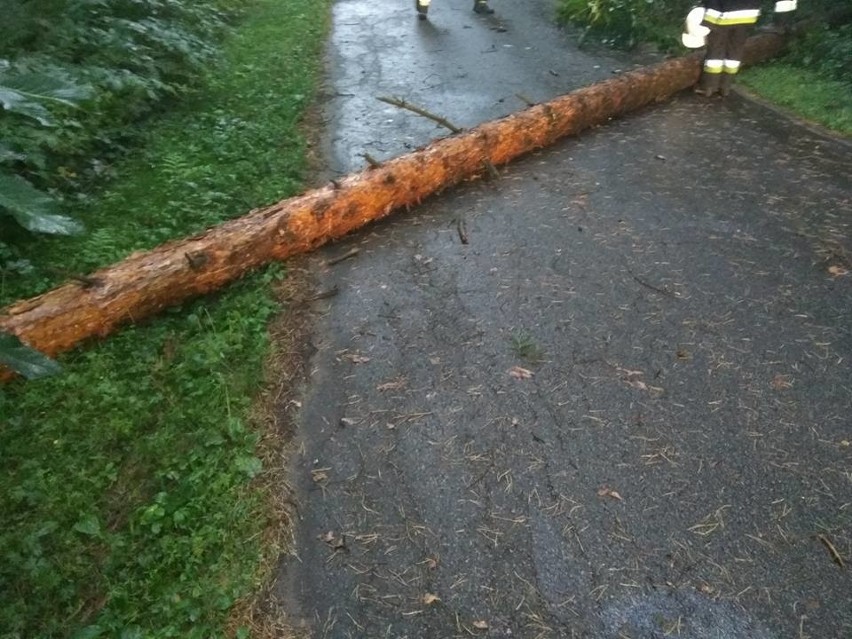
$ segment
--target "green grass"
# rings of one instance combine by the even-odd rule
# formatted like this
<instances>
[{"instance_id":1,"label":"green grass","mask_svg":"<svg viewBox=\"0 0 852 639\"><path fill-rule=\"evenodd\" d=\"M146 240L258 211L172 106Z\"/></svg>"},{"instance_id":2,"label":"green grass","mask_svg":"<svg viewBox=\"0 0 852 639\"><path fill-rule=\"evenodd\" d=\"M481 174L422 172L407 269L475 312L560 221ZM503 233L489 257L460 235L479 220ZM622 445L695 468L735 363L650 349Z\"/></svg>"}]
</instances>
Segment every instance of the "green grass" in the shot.
<instances>
[{"instance_id":1,"label":"green grass","mask_svg":"<svg viewBox=\"0 0 852 639\"><path fill-rule=\"evenodd\" d=\"M846 83L825 77L813 71L779 62L775 62L745 70L740 79L742 84L764 98L792 112L802 118L816 123L847 136L852 135L852 83Z\"/></svg>"},{"instance_id":2,"label":"green grass","mask_svg":"<svg viewBox=\"0 0 852 639\"><path fill-rule=\"evenodd\" d=\"M250 480L262 471L258 455L259 436L246 416L262 380L263 361L268 352L267 322L278 309L269 291L270 281L284 276L281 267L272 267L223 291L61 358L63 375L0 388L0 447L4 457L0 480L0 637L222 637L230 607L258 587L265 552L259 536L268 522L267 495ZM20 277L3 281L3 302L31 294L56 284L56 271L84 272L174 237L183 236L300 190L305 176L305 141L298 132L299 121L313 96L328 19L328 0L259 0L226 46L225 61L211 73L195 96L148 126L147 142L116 169L119 177L103 192L76 206L72 213L85 220L90 232L80 238L32 239L24 246L32 267Z\"/></svg>"},{"instance_id":3,"label":"green grass","mask_svg":"<svg viewBox=\"0 0 852 639\"><path fill-rule=\"evenodd\" d=\"M544 357L544 353L542 349L531 334L523 330L513 331L510 338L512 351L519 357L531 363L540 363Z\"/></svg>"}]
</instances>

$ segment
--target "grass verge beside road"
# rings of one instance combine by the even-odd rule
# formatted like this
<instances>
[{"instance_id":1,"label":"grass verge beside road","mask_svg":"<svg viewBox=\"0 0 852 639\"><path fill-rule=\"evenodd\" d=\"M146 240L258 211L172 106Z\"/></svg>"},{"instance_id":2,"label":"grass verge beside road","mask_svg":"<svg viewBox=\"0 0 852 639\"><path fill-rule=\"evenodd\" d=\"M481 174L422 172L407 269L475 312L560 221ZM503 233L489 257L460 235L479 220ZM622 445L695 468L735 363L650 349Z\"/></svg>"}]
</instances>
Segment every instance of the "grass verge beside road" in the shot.
<instances>
[{"instance_id":1,"label":"grass verge beside road","mask_svg":"<svg viewBox=\"0 0 852 639\"><path fill-rule=\"evenodd\" d=\"M769 101L808 121L813 122L846 136L852 136L852 83L846 83L825 77L818 73L806 69L794 67L781 61L777 61L761 66L746 69L739 80L747 88Z\"/></svg>"},{"instance_id":2,"label":"grass verge beside road","mask_svg":"<svg viewBox=\"0 0 852 639\"><path fill-rule=\"evenodd\" d=\"M0 538L0 637L223 637L232 607L250 595L264 579L264 566L278 549L263 542L274 491L264 480L262 427L250 418L252 401L263 384L264 363L269 353L268 322L279 309L270 285L286 276L281 267L271 267L223 291L60 359L66 371L57 377L0 388L0 447L5 455L0 502L4 517ZM313 97L328 20L328 0L258 0L227 45L224 62L210 72L201 89L177 110L149 123L148 141L117 169L118 179L75 214L91 229L81 238L36 238L26 247L33 271L2 285L4 303L55 285L58 272L82 273L168 239L183 236L302 190L306 145L298 126ZM237 637L251 633L237 622Z\"/></svg>"}]
</instances>

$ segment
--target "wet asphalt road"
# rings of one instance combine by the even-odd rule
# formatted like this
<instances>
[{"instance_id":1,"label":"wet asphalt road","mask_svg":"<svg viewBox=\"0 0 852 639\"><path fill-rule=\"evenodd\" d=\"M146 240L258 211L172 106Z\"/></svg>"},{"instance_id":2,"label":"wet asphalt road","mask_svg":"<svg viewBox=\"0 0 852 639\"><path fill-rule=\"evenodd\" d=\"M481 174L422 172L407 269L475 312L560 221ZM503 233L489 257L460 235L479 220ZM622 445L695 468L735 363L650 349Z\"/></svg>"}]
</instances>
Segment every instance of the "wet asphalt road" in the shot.
<instances>
[{"instance_id":1,"label":"wet asphalt road","mask_svg":"<svg viewBox=\"0 0 852 639\"><path fill-rule=\"evenodd\" d=\"M302 404L293 479L300 506L294 555L283 560L277 593L310 637L533 637L759 639L852 637L852 274L852 147L819 135L739 96L707 102L687 94L501 168L499 179L465 184L313 256L318 290L338 287L338 295L315 303L314 354ZM493 0L496 17L474 17L466 3L434 2L428 23L417 22L412 7L375 0L337 2L329 59L327 166L331 174L359 169L364 151L382 160L444 135L434 123L375 101L375 95L396 95L468 127L520 108L516 92L539 101L608 76L625 63L580 52L552 24L550 2ZM357 257L327 267L325 260L359 247Z\"/></svg>"}]
</instances>

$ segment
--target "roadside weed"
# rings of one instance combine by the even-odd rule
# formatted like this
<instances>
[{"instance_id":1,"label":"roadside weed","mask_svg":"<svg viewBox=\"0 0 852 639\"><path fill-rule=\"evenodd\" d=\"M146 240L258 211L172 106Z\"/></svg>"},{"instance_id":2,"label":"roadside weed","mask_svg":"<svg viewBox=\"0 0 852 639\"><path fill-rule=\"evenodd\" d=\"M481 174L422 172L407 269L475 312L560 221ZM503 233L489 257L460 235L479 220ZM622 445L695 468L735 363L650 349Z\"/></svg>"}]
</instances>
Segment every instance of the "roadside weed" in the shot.
<instances>
[{"instance_id":1,"label":"roadside weed","mask_svg":"<svg viewBox=\"0 0 852 639\"><path fill-rule=\"evenodd\" d=\"M525 331L520 330L512 332L511 339L511 347L516 356L525 360L531 363L535 363L539 362L543 359L544 355L543 351L532 335Z\"/></svg>"}]
</instances>

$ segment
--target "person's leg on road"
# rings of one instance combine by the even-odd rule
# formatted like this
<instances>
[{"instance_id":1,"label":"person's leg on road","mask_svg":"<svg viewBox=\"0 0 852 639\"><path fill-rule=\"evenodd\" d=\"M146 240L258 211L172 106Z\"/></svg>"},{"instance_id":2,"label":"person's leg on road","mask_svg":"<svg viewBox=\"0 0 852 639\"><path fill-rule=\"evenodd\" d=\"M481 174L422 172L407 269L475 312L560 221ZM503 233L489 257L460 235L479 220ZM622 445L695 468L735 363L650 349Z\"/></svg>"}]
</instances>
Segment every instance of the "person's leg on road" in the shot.
<instances>
[{"instance_id":1,"label":"person's leg on road","mask_svg":"<svg viewBox=\"0 0 852 639\"><path fill-rule=\"evenodd\" d=\"M715 25L707 25L711 27L707 39L707 50L700 79L694 92L709 97L716 93L719 89L723 71L728 39L731 27Z\"/></svg>"},{"instance_id":2,"label":"person's leg on road","mask_svg":"<svg viewBox=\"0 0 852 639\"><path fill-rule=\"evenodd\" d=\"M723 96L727 96L730 92L734 78L739 71L746 43L750 29L750 25L734 25L728 28L730 32L727 42L727 47L723 63L723 72L721 76L719 91Z\"/></svg>"},{"instance_id":3,"label":"person's leg on road","mask_svg":"<svg viewBox=\"0 0 852 639\"><path fill-rule=\"evenodd\" d=\"M419 19L423 20L427 18L428 11L430 4L430 0L415 0L415 5L418 16Z\"/></svg>"}]
</instances>

